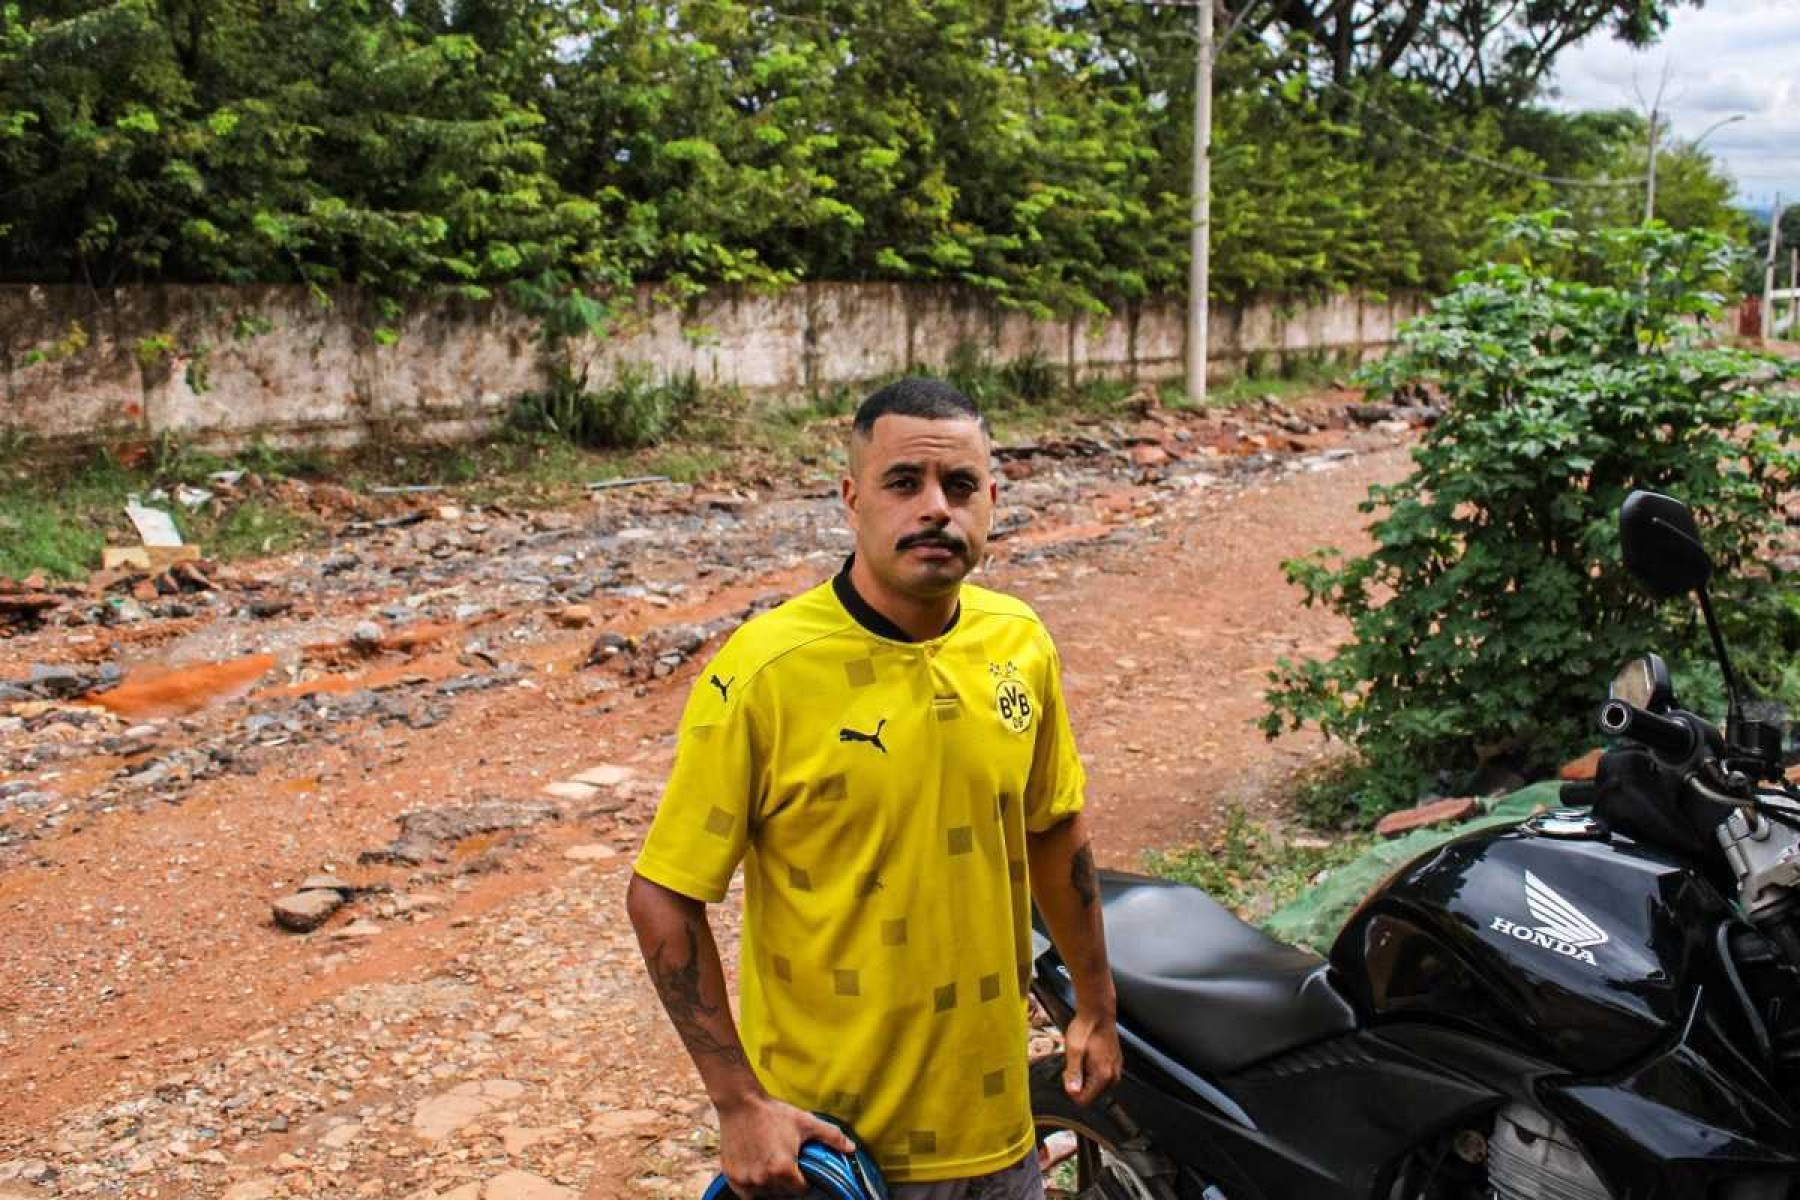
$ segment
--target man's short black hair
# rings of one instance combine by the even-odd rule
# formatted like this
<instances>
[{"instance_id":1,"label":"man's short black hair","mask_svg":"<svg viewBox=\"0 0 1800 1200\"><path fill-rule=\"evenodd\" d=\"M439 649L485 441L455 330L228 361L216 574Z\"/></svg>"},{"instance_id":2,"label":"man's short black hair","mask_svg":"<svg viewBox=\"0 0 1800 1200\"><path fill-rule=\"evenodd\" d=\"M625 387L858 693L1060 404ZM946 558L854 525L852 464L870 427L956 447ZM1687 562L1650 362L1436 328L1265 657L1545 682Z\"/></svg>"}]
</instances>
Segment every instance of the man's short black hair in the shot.
<instances>
[{"instance_id":1,"label":"man's short black hair","mask_svg":"<svg viewBox=\"0 0 1800 1200\"><path fill-rule=\"evenodd\" d=\"M988 431L986 420L976 406L962 391L940 379L924 376L913 376L904 378L880 388L868 397L857 410L852 427L854 433L861 438L869 438L878 419L886 414L937 420L973 420L979 423L985 435Z\"/></svg>"}]
</instances>

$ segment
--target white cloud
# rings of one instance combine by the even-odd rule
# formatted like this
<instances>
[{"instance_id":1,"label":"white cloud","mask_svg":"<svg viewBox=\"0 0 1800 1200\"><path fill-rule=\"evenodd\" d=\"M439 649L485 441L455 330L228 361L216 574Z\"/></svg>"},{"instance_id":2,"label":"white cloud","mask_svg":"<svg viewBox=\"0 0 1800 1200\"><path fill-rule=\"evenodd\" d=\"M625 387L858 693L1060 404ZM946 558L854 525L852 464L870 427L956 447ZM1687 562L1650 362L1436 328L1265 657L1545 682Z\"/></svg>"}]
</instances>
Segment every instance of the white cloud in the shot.
<instances>
[{"instance_id":1,"label":"white cloud","mask_svg":"<svg viewBox=\"0 0 1800 1200\"><path fill-rule=\"evenodd\" d=\"M1706 136L1705 147L1737 181L1742 198L1762 202L1778 190L1789 200L1800 201L1800 84L1794 81L1794 63L1800 60L1800 0L1709 0L1703 8L1677 8L1665 35L1648 50L1636 51L1602 34L1564 53L1556 68L1554 104L1565 109L1644 108L1668 71L1663 106L1677 138L1702 136L1722 118L1742 114L1743 118Z\"/></svg>"}]
</instances>

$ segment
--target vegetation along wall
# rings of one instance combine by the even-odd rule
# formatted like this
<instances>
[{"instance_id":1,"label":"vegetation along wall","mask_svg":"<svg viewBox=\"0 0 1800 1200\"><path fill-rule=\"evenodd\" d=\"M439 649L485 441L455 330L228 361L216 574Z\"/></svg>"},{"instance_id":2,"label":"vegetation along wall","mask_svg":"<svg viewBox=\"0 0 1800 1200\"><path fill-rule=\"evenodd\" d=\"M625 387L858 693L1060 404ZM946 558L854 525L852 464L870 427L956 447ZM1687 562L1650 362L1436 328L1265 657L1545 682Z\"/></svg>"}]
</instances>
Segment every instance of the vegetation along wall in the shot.
<instances>
[{"instance_id":1,"label":"vegetation along wall","mask_svg":"<svg viewBox=\"0 0 1800 1200\"><path fill-rule=\"evenodd\" d=\"M146 285L101 292L73 286L0 286L0 433L60 441L167 436L225 445L261 437L277 443L349 444L375 431L416 439L474 437L503 421L513 398L547 386L554 364L539 337L540 323L496 301L444 300L378 322L354 292L337 293L327 303L304 286ZM961 346L1000 364L1036 355L1080 378L1102 375L1155 381L1180 376L1185 315L1177 302L1144 302L1103 317L1039 318L1000 305L990 294L935 285L806 283L774 292L714 288L675 307L645 289L600 338L578 339L571 357L598 384L628 368L779 401L914 370L940 369ZM1215 377L1302 361L1354 363L1385 347L1419 302L1410 295L1376 298L1341 293L1307 303L1254 300L1212 306L1211 347Z\"/></svg>"}]
</instances>

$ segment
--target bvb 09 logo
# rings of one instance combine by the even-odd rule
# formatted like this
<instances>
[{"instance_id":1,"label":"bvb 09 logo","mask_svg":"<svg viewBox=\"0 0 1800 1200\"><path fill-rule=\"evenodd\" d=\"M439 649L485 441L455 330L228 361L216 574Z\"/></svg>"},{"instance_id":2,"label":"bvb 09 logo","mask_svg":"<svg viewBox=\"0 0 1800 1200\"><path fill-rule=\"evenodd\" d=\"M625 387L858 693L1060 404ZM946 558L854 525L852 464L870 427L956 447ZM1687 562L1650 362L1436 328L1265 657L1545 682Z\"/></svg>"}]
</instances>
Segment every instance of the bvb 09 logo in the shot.
<instances>
[{"instance_id":1,"label":"bvb 09 logo","mask_svg":"<svg viewBox=\"0 0 1800 1200\"><path fill-rule=\"evenodd\" d=\"M1016 678L1001 679L996 688L996 707L1001 720L1013 733L1022 734L1030 728L1035 714L1035 706L1030 694L1023 684Z\"/></svg>"}]
</instances>

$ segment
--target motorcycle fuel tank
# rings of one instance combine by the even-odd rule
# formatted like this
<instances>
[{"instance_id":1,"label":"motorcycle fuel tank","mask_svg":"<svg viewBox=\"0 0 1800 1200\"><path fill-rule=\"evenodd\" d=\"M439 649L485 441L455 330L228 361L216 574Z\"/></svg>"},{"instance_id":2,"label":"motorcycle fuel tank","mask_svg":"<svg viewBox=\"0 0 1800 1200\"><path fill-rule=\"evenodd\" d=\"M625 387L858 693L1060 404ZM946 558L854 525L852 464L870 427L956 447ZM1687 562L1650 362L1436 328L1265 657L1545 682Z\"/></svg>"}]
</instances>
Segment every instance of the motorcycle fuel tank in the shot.
<instances>
[{"instance_id":1,"label":"motorcycle fuel tank","mask_svg":"<svg viewBox=\"0 0 1800 1200\"><path fill-rule=\"evenodd\" d=\"M1726 903L1699 874L1672 857L1623 839L1558 837L1527 826L1481 831L1447 843L1409 864L1368 897L1343 929L1330 955L1338 979L1375 1027L1388 1020L1424 1021L1458 1027L1510 1045L1523 1054L1579 1072L1604 1071L1635 1060L1669 1038L1671 1026L1689 1011L1693 987L1711 973L1713 937Z\"/></svg>"}]
</instances>

